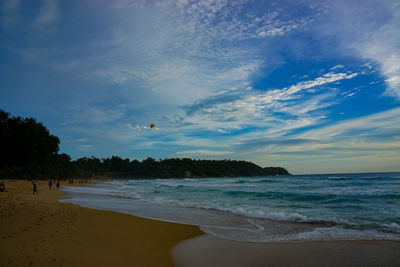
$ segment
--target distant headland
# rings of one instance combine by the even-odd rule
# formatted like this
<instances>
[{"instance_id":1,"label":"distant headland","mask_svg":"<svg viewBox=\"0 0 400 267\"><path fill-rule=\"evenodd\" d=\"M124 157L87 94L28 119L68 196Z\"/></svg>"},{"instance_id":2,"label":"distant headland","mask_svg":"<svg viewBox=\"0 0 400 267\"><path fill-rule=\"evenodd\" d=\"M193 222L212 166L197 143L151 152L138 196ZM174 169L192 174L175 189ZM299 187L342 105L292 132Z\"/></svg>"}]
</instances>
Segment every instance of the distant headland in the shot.
<instances>
[{"instance_id":1,"label":"distant headland","mask_svg":"<svg viewBox=\"0 0 400 267\"><path fill-rule=\"evenodd\" d=\"M123 159L117 156L104 159L93 157L89 158L85 157L72 161L69 155L63 153L58 155L60 139L50 134L47 128L32 118L13 117L7 112L0 110L0 143L1 147L0 158L0 178L15 179L24 179L32 177L60 179L77 178L135 179L170 178L190 178L223 177L265 176L278 175L291 175L288 171L281 167L269 167L263 168L251 162L239 160L199 160L187 158L173 158L156 160L150 157L141 161L137 160Z\"/></svg>"}]
</instances>

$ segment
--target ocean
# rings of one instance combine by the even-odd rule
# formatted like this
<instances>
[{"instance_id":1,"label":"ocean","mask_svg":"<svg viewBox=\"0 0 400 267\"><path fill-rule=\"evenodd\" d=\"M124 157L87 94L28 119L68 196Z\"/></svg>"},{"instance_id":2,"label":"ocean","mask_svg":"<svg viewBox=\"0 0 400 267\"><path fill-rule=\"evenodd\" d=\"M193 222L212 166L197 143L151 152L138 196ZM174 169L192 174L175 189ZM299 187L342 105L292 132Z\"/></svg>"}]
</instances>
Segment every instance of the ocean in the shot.
<instances>
[{"instance_id":1,"label":"ocean","mask_svg":"<svg viewBox=\"0 0 400 267\"><path fill-rule=\"evenodd\" d=\"M277 242L319 240L400 240L400 173L362 173L356 174L299 175L283 176L223 178L180 179L130 180L115 180L82 187L67 187L63 189L69 198L61 201L96 209L117 211L147 218L200 226L203 231L209 234L232 240L252 242Z\"/></svg>"}]
</instances>

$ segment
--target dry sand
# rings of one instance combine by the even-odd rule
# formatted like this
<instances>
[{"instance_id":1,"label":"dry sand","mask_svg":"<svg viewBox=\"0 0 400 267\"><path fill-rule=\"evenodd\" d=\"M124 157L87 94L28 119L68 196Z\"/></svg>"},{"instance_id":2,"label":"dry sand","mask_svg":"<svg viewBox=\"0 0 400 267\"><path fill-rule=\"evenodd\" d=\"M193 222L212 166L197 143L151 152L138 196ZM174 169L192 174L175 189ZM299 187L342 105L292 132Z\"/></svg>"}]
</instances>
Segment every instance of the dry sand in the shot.
<instances>
[{"instance_id":1,"label":"dry sand","mask_svg":"<svg viewBox=\"0 0 400 267\"><path fill-rule=\"evenodd\" d=\"M162 222L139 218L129 215L105 211L93 210L80 207L76 205L57 202L64 196L63 192L49 189L46 182L39 182L38 188L39 194L33 196L31 183L24 181L8 181L6 184L8 192L0 193L0 266L173 266L173 262L170 256L171 249L182 240L202 234L198 227Z\"/></svg>"}]
</instances>

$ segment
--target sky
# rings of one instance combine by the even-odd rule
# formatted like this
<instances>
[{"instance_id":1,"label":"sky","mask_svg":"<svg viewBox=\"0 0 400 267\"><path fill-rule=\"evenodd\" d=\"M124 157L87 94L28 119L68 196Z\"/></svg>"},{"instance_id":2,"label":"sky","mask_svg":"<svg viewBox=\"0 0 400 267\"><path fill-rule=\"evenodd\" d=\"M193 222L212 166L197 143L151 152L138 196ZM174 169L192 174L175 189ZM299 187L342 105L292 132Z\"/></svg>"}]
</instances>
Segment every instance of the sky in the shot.
<instances>
[{"instance_id":1,"label":"sky","mask_svg":"<svg viewBox=\"0 0 400 267\"><path fill-rule=\"evenodd\" d=\"M399 0L273 1L219 0L131 1L88 0L78 1L56 0L1 0L0 5L0 108L15 116L32 117L43 123L52 133L60 138L60 153L67 153L74 159L94 156L102 159L114 155L129 159L162 158L231 159L251 161L261 166L283 166L293 174L400 171L400 4Z\"/></svg>"}]
</instances>

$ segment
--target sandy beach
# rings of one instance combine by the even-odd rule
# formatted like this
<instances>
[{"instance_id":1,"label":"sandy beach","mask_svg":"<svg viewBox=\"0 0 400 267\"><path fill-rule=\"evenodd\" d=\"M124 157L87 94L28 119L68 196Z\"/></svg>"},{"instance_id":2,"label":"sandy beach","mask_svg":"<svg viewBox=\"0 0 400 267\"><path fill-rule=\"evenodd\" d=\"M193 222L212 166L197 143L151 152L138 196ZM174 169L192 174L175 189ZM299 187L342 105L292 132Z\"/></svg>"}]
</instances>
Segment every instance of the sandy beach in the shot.
<instances>
[{"instance_id":1,"label":"sandy beach","mask_svg":"<svg viewBox=\"0 0 400 267\"><path fill-rule=\"evenodd\" d=\"M57 201L63 197L64 193L54 189L50 191L45 181L39 182L38 188L39 194L33 196L31 183L24 181L10 181L6 183L8 192L0 193L0 266L173 266L173 262L170 256L170 250L182 240L202 234L198 227L168 223L139 218L129 215L105 211L93 210ZM63 185L69 185L65 181Z\"/></svg>"},{"instance_id":2,"label":"sandy beach","mask_svg":"<svg viewBox=\"0 0 400 267\"><path fill-rule=\"evenodd\" d=\"M386 241L350 241L271 243L251 243L231 241L203 234L198 227L144 219L129 215L106 211L87 209L76 205L58 202L65 197L63 192L49 189L46 182L39 182L39 195L32 195L32 185L25 181L10 181L6 183L8 192L0 193L0 266L202 266L400 266L400 242Z\"/></svg>"}]
</instances>

